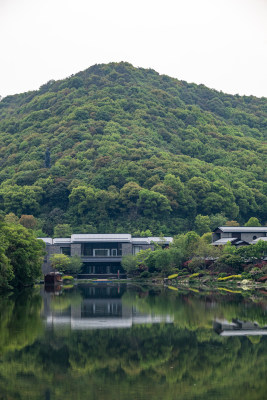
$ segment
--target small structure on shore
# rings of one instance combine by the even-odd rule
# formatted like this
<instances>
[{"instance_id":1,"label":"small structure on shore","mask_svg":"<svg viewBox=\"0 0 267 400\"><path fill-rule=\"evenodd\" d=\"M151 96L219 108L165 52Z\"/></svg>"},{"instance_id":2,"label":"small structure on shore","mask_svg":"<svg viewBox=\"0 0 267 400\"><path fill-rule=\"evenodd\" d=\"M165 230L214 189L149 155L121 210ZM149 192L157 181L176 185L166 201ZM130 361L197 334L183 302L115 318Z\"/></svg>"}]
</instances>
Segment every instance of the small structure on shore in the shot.
<instances>
[{"instance_id":1,"label":"small structure on shore","mask_svg":"<svg viewBox=\"0 0 267 400\"><path fill-rule=\"evenodd\" d=\"M58 285L63 282L62 278L62 274L58 272L50 272L50 273L45 275L45 277L44 281L45 285L54 285L52 286Z\"/></svg>"}]
</instances>

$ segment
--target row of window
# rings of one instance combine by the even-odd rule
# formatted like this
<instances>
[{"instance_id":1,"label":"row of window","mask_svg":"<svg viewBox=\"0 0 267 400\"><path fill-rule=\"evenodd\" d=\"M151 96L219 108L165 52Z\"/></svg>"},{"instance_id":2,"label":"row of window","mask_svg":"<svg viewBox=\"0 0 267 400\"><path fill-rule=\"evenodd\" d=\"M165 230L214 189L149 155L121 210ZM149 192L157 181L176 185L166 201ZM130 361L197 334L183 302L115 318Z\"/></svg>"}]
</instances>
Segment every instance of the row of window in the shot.
<instances>
[{"instance_id":1,"label":"row of window","mask_svg":"<svg viewBox=\"0 0 267 400\"><path fill-rule=\"evenodd\" d=\"M119 256L122 254L118 254L118 249L114 248L110 248L112 249L107 248L103 249L99 248L100 249L91 249L91 251L86 251L81 255L85 256L102 257L115 257L119 255ZM69 256L71 255L71 248L69 247L61 247L60 249L61 253ZM135 255L141 251L142 250L142 246L134 246L133 249L133 254Z\"/></svg>"},{"instance_id":2,"label":"row of window","mask_svg":"<svg viewBox=\"0 0 267 400\"><path fill-rule=\"evenodd\" d=\"M94 257L116 257L117 255L117 249L91 249L93 250L91 255ZM60 249L61 253L69 256L71 255L71 248L69 247L61 247ZM89 254L85 254L83 255L87 255Z\"/></svg>"}]
</instances>

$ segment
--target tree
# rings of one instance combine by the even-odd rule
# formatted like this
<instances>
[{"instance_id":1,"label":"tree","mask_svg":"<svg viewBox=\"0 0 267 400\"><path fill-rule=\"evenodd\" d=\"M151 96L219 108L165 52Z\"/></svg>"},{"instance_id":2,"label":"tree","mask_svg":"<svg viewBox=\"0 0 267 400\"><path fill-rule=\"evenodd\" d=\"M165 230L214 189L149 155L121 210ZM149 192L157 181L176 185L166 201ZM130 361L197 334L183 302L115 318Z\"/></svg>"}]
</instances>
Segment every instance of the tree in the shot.
<instances>
[{"instance_id":1,"label":"tree","mask_svg":"<svg viewBox=\"0 0 267 400\"><path fill-rule=\"evenodd\" d=\"M230 226L237 227L241 225L236 221L234 220L228 220L230 221L226 221L225 226L229 226L230 228Z\"/></svg>"},{"instance_id":2,"label":"tree","mask_svg":"<svg viewBox=\"0 0 267 400\"><path fill-rule=\"evenodd\" d=\"M6 238L2 230L1 229L1 225L3 228L3 223L0 222L0 289L9 289L10 287L10 283L14 278L14 274L12 266L11 266L9 258L7 257L5 253L7 249L8 245L7 239Z\"/></svg>"},{"instance_id":3,"label":"tree","mask_svg":"<svg viewBox=\"0 0 267 400\"><path fill-rule=\"evenodd\" d=\"M253 217L251 217L245 224L246 227L261 227L261 225L258 219L259 218Z\"/></svg>"},{"instance_id":4,"label":"tree","mask_svg":"<svg viewBox=\"0 0 267 400\"><path fill-rule=\"evenodd\" d=\"M19 223L23 226L28 229L33 229L35 228L37 224L37 220L35 219L33 215L21 215L20 220L19 218Z\"/></svg>"},{"instance_id":5,"label":"tree","mask_svg":"<svg viewBox=\"0 0 267 400\"><path fill-rule=\"evenodd\" d=\"M44 242L35 238L32 232L19 225L4 225L0 228L2 236L5 238L4 253L4 260L8 259L8 263L5 264L8 269L8 274L11 274L10 270L8 266L10 263L13 273L13 277L10 283L13 287L25 286L29 286L34 284L36 280L41 274L41 267L44 255Z\"/></svg>"},{"instance_id":6,"label":"tree","mask_svg":"<svg viewBox=\"0 0 267 400\"><path fill-rule=\"evenodd\" d=\"M68 269L68 273L75 275L79 274L81 271L83 264L81 257L77 256L79 255L75 255L71 257L70 258L70 263Z\"/></svg>"},{"instance_id":7,"label":"tree","mask_svg":"<svg viewBox=\"0 0 267 400\"><path fill-rule=\"evenodd\" d=\"M37 214L40 210L40 205L43 193L42 188L37 186L30 186L6 185L1 187L0 192L0 197L2 197L5 211L8 212L13 212L17 215L26 214Z\"/></svg>"},{"instance_id":8,"label":"tree","mask_svg":"<svg viewBox=\"0 0 267 400\"><path fill-rule=\"evenodd\" d=\"M199 235L203 235L203 234L211 231L210 226L211 222L209 216L197 215L195 219L195 222L196 230Z\"/></svg>"},{"instance_id":9,"label":"tree","mask_svg":"<svg viewBox=\"0 0 267 400\"><path fill-rule=\"evenodd\" d=\"M122 257L122 259L121 264L124 270L130 275L135 274L133 273L137 272L137 260L136 256L132 255L126 255Z\"/></svg>"},{"instance_id":10,"label":"tree","mask_svg":"<svg viewBox=\"0 0 267 400\"><path fill-rule=\"evenodd\" d=\"M19 218L13 213L11 213L7 214L4 218L4 221L8 224L16 224L16 226L19 222Z\"/></svg>"},{"instance_id":11,"label":"tree","mask_svg":"<svg viewBox=\"0 0 267 400\"><path fill-rule=\"evenodd\" d=\"M69 268L71 264L70 256L69 258L67 255L61 254L55 254L51 257L50 262L51 260L51 266L57 271L65 273Z\"/></svg>"},{"instance_id":12,"label":"tree","mask_svg":"<svg viewBox=\"0 0 267 400\"><path fill-rule=\"evenodd\" d=\"M215 261L216 268L218 272L235 273L239 273L243 271L242 265L243 263L243 258L236 254L223 254Z\"/></svg>"},{"instance_id":13,"label":"tree","mask_svg":"<svg viewBox=\"0 0 267 400\"><path fill-rule=\"evenodd\" d=\"M243 246L237 249L237 253L246 261L250 259L255 262L262 259L263 257L267 255L267 242L263 240L259 240L256 244L252 244L248 246Z\"/></svg>"},{"instance_id":14,"label":"tree","mask_svg":"<svg viewBox=\"0 0 267 400\"><path fill-rule=\"evenodd\" d=\"M70 237L72 233L72 229L70 225L68 224L57 224L54 229L54 237L58 237L62 238L66 237Z\"/></svg>"},{"instance_id":15,"label":"tree","mask_svg":"<svg viewBox=\"0 0 267 400\"><path fill-rule=\"evenodd\" d=\"M159 193L147 190L148 189L142 189L139 193L138 203L137 201L138 208L143 215L148 216L154 217L158 214L163 215L161 214L165 214L165 215L171 211L171 208L168 200L167 197Z\"/></svg>"}]
</instances>

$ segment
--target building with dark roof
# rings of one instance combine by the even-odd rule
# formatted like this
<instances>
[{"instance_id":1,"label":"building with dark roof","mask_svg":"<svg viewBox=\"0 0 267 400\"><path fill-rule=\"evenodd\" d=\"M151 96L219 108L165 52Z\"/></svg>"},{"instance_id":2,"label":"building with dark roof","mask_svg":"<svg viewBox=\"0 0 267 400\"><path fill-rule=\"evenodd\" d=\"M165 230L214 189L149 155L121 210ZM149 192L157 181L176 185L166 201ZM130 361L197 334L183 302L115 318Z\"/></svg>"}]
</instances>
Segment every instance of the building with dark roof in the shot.
<instances>
[{"instance_id":1,"label":"building with dark roof","mask_svg":"<svg viewBox=\"0 0 267 400\"><path fill-rule=\"evenodd\" d=\"M217 246L220 245L224 245L228 243L226 242L231 242L232 245L239 246L253 244L257 242L255 241L262 240L266 240L267 236L267 227L231 227L224 226L216 228L213 232L212 237L212 244Z\"/></svg>"}]
</instances>

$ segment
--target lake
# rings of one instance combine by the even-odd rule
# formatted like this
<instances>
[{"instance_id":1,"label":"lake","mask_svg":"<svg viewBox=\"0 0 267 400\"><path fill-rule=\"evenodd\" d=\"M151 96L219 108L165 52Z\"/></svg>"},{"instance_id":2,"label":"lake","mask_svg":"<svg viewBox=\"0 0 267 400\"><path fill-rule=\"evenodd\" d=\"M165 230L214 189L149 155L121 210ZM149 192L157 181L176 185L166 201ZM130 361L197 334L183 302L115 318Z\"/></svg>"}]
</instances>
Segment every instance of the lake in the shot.
<instances>
[{"instance_id":1,"label":"lake","mask_svg":"<svg viewBox=\"0 0 267 400\"><path fill-rule=\"evenodd\" d=\"M0 296L0 399L28 399L120 400L159 399L163 400L192 399L235 399L262 400L266 398L267 388L266 376L267 366L267 291L218 290L180 289L136 285L95 283L55 289L40 287L14 294Z\"/></svg>"}]
</instances>

